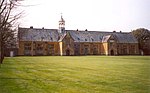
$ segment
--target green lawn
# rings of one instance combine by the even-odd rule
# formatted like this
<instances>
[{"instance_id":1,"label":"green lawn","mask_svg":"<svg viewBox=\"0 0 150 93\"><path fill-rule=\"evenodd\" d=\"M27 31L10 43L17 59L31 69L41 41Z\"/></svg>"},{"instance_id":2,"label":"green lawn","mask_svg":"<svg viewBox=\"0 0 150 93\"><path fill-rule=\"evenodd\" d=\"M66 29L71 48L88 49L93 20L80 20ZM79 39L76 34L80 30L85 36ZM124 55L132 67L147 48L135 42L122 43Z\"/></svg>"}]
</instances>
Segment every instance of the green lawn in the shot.
<instances>
[{"instance_id":1,"label":"green lawn","mask_svg":"<svg viewBox=\"0 0 150 93\"><path fill-rule=\"evenodd\" d=\"M1 66L0 69L0 93L150 93L150 56L44 56L42 57L23 57L5 58L4 62Z\"/></svg>"}]
</instances>

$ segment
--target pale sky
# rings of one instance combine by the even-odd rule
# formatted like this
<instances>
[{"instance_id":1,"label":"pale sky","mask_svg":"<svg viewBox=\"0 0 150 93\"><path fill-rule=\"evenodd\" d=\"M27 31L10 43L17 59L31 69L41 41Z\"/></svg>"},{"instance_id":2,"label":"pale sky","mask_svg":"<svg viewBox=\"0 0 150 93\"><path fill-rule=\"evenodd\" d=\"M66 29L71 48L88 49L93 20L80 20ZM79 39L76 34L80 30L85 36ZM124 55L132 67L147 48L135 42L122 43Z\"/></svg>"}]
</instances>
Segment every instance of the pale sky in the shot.
<instances>
[{"instance_id":1,"label":"pale sky","mask_svg":"<svg viewBox=\"0 0 150 93\"><path fill-rule=\"evenodd\" d=\"M32 26L35 28L42 28L42 27L50 29L57 29L58 27L58 22L60 19L61 13L63 13L63 17L66 21L66 25L65 26L67 30L77 30L75 29L83 30L87 29L91 31L114 31L112 30L127 32L139 28L145 28L150 30L150 0L26 0L23 2L21 2L25 5L34 5L32 6L26 7L22 7L19 9L24 10L24 13L23 18L20 19L20 27L28 27Z\"/></svg>"}]
</instances>

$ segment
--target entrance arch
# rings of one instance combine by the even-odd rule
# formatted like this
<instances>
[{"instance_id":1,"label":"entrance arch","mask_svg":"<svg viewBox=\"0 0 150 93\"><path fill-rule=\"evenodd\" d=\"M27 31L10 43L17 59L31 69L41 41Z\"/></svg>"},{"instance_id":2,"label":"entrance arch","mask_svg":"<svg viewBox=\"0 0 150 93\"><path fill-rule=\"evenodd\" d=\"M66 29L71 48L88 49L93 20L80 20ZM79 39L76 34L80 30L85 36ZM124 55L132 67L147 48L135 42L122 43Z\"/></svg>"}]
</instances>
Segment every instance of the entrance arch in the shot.
<instances>
[{"instance_id":1,"label":"entrance arch","mask_svg":"<svg viewBox=\"0 0 150 93\"><path fill-rule=\"evenodd\" d=\"M110 53L110 55L114 55L114 50L111 50Z\"/></svg>"},{"instance_id":2,"label":"entrance arch","mask_svg":"<svg viewBox=\"0 0 150 93\"><path fill-rule=\"evenodd\" d=\"M66 51L66 56L70 56L70 50L68 48Z\"/></svg>"}]
</instances>

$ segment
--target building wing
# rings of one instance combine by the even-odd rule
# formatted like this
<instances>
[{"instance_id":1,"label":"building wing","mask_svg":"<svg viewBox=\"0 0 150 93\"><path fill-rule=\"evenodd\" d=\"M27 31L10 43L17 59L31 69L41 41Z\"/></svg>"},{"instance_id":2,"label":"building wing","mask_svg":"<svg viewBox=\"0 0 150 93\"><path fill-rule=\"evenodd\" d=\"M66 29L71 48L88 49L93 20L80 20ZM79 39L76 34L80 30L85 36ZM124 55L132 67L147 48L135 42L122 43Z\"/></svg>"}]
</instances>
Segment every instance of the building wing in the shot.
<instances>
[{"instance_id":1,"label":"building wing","mask_svg":"<svg viewBox=\"0 0 150 93\"><path fill-rule=\"evenodd\" d=\"M57 30L58 29L43 29L29 28L19 28L18 31L18 36L20 41L42 41L57 42L59 38L59 36Z\"/></svg>"},{"instance_id":2,"label":"building wing","mask_svg":"<svg viewBox=\"0 0 150 93\"><path fill-rule=\"evenodd\" d=\"M114 35L116 38L119 44L120 43L138 43L138 42L134 36L130 33L116 32L110 32L96 31L82 31L68 30L68 31L75 41L76 42L107 42L107 40L111 37L109 36Z\"/></svg>"}]
</instances>

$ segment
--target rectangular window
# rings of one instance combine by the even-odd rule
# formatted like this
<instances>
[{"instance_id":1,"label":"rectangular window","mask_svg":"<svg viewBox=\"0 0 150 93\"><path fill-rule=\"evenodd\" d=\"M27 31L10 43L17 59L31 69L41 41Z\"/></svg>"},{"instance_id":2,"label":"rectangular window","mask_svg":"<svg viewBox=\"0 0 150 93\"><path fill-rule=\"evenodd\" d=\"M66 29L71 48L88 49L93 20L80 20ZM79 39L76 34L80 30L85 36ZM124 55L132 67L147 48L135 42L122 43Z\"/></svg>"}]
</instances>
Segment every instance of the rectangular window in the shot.
<instances>
[{"instance_id":1,"label":"rectangular window","mask_svg":"<svg viewBox=\"0 0 150 93\"><path fill-rule=\"evenodd\" d=\"M36 55L43 55L43 44L41 43L37 43L36 46Z\"/></svg>"},{"instance_id":2,"label":"rectangular window","mask_svg":"<svg viewBox=\"0 0 150 93\"><path fill-rule=\"evenodd\" d=\"M47 48L48 50L47 51L48 55L54 55L54 44L48 44Z\"/></svg>"},{"instance_id":3,"label":"rectangular window","mask_svg":"<svg viewBox=\"0 0 150 93\"><path fill-rule=\"evenodd\" d=\"M125 45L123 45L123 54L126 55L127 53L127 46Z\"/></svg>"},{"instance_id":4,"label":"rectangular window","mask_svg":"<svg viewBox=\"0 0 150 93\"><path fill-rule=\"evenodd\" d=\"M94 45L93 48L94 46L93 51L94 56L95 55L98 54L98 45Z\"/></svg>"},{"instance_id":5,"label":"rectangular window","mask_svg":"<svg viewBox=\"0 0 150 93\"><path fill-rule=\"evenodd\" d=\"M31 55L31 43L25 43L24 46L24 55Z\"/></svg>"},{"instance_id":6,"label":"rectangular window","mask_svg":"<svg viewBox=\"0 0 150 93\"><path fill-rule=\"evenodd\" d=\"M131 54L135 54L135 46L133 45L132 44L130 50Z\"/></svg>"},{"instance_id":7,"label":"rectangular window","mask_svg":"<svg viewBox=\"0 0 150 93\"><path fill-rule=\"evenodd\" d=\"M43 49L43 44L37 44L37 49L38 51L42 51Z\"/></svg>"},{"instance_id":8,"label":"rectangular window","mask_svg":"<svg viewBox=\"0 0 150 93\"><path fill-rule=\"evenodd\" d=\"M24 46L24 50L31 50L31 43L25 43Z\"/></svg>"},{"instance_id":9,"label":"rectangular window","mask_svg":"<svg viewBox=\"0 0 150 93\"><path fill-rule=\"evenodd\" d=\"M89 53L89 45L84 45L84 55L88 55Z\"/></svg>"},{"instance_id":10,"label":"rectangular window","mask_svg":"<svg viewBox=\"0 0 150 93\"><path fill-rule=\"evenodd\" d=\"M79 44L74 44L74 47L75 55L80 55L80 48Z\"/></svg>"}]
</instances>

